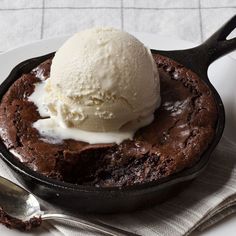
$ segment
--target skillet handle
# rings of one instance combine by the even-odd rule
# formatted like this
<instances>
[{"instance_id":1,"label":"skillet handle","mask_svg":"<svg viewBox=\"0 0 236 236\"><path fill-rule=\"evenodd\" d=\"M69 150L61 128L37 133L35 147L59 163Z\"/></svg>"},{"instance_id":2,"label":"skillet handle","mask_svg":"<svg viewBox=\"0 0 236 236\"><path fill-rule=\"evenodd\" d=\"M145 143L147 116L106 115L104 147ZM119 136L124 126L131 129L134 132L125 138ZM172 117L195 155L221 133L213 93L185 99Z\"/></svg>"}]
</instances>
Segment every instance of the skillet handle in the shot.
<instances>
[{"instance_id":1,"label":"skillet handle","mask_svg":"<svg viewBox=\"0 0 236 236\"><path fill-rule=\"evenodd\" d=\"M154 54L156 52L160 54L171 58L187 67L196 73L204 79L208 80L207 74L207 70L209 66L213 61L230 52L236 49L236 38L234 38L227 40L227 36L236 28L236 15L235 15L210 37L204 42L200 45L196 47L184 50L170 51L159 51L153 50Z\"/></svg>"}]
</instances>

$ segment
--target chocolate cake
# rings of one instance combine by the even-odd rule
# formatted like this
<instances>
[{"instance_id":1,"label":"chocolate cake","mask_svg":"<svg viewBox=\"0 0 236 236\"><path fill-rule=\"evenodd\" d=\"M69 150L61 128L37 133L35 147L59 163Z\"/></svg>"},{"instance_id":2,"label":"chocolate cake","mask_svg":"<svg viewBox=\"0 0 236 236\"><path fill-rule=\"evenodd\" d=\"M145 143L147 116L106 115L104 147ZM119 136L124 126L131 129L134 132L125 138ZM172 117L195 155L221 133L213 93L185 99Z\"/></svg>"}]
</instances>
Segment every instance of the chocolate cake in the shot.
<instances>
[{"instance_id":1,"label":"chocolate cake","mask_svg":"<svg viewBox=\"0 0 236 236\"><path fill-rule=\"evenodd\" d=\"M133 140L123 141L120 145L114 144L90 144L73 140L65 140L59 143L53 143L45 137L41 137L36 129L31 125L36 121L41 118L35 105L27 99L33 92L35 84L48 78L50 74L51 59L44 62L27 74L24 74L14 82L2 99L0 106L0 135L7 148L22 162L30 168L51 178L80 185L103 187L126 186L153 181L170 175L192 166L198 161L213 139L217 117L216 105L211 92L205 83L199 79L197 75L170 59L159 55L153 55L160 73L162 103L155 113L155 120L149 125L137 131Z\"/></svg>"}]
</instances>

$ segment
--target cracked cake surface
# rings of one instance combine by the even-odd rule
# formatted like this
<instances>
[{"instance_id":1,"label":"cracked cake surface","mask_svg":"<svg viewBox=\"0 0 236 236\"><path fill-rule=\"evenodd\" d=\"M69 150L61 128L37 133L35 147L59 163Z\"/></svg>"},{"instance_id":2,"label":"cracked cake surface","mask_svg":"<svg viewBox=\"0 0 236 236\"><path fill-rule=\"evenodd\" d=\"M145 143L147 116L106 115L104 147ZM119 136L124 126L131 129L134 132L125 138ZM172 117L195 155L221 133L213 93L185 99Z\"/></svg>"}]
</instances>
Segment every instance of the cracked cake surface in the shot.
<instances>
[{"instance_id":1,"label":"cracked cake surface","mask_svg":"<svg viewBox=\"0 0 236 236\"><path fill-rule=\"evenodd\" d=\"M153 55L160 73L161 94L162 104L155 112L155 120L149 125L140 129L136 132L133 140L127 140L119 144L93 144L72 140L64 140L59 143L53 143L45 137L41 137L36 129L31 125L36 121L41 118L34 103L28 101L28 97L33 93L35 84L48 78L50 74L51 59L46 60L28 74L24 74L13 83L2 99L0 106L0 136L7 148L22 162L30 168L46 176L71 183L101 187L128 186L138 183L144 183L162 178L192 166L196 163L211 142L215 132L217 113L214 98L211 91L204 82L199 79L197 75L172 60L154 53Z\"/></svg>"}]
</instances>

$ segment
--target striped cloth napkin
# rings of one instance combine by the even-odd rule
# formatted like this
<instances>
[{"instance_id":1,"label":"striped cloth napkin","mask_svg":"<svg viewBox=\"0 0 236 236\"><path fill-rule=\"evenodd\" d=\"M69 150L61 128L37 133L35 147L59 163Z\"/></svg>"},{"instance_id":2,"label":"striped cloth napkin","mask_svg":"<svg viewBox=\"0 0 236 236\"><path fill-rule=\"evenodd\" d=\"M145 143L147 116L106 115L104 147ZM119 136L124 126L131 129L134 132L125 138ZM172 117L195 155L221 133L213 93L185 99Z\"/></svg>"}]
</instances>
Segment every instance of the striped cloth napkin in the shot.
<instances>
[{"instance_id":1,"label":"striped cloth napkin","mask_svg":"<svg viewBox=\"0 0 236 236\"><path fill-rule=\"evenodd\" d=\"M226 216L236 211L236 144L224 136L212 156L210 163L204 172L181 193L165 202L150 209L128 214L97 216L92 217L103 222L141 235L156 236L171 236L188 235L194 230L202 230L214 224ZM43 225L50 233L50 235L64 235L68 236L89 235L102 235L102 234L82 228L75 224L71 224L60 222L52 222ZM17 182L14 178L9 170L1 160L0 165L0 173L5 177Z\"/></svg>"}]
</instances>

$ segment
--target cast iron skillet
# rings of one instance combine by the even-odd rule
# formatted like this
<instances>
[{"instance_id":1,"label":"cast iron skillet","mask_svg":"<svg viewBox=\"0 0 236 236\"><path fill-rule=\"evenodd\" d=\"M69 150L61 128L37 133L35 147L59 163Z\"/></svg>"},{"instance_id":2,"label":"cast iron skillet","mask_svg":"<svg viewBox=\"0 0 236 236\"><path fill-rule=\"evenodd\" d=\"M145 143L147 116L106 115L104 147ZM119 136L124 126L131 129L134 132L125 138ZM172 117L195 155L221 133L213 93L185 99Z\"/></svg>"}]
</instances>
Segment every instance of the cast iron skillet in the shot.
<instances>
[{"instance_id":1,"label":"cast iron skillet","mask_svg":"<svg viewBox=\"0 0 236 236\"><path fill-rule=\"evenodd\" d=\"M85 212L102 213L120 212L131 211L142 207L150 206L158 202L165 200L170 196L174 196L184 186L191 180L198 176L206 166L209 160L210 155L218 143L222 135L224 127L225 119L224 109L222 101L218 93L209 81L207 74L208 65L213 61L236 48L236 38L228 40L225 39L236 26L236 15L200 46L191 49L176 51L164 51L152 50L152 52L166 56L178 62L194 72L206 83L212 92L217 105L218 115L218 119L214 139L207 149L201 157L199 162L192 167L157 181L127 187L95 188L97 187L84 186L66 183L48 178L30 169L18 161L7 149L4 144L0 140L0 153L3 159L11 168L19 181L25 185L28 189L36 195L52 203L73 211ZM53 55L53 53L47 55L28 60L21 63L15 67L7 78L0 87L0 100L13 82L23 73L28 73L32 69L45 60Z\"/></svg>"}]
</instances>

